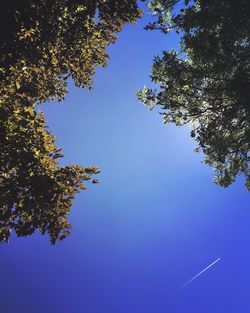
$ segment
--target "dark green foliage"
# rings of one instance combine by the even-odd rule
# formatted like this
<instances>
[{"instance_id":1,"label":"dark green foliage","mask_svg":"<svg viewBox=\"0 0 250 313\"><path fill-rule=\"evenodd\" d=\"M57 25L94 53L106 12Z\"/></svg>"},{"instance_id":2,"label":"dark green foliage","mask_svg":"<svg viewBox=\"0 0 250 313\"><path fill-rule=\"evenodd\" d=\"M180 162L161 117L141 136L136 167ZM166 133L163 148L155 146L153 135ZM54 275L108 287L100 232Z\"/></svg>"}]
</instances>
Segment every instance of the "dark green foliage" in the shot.
<instances>
[{"instance_id":1,"label":"dark green foliage","mask_svg":"<svg viewBox=\"0 0 250 313\"><path fill-rule=\"evenodd\" d=\"M213 167L216 173L215 182L224 187L229 186L239 174L244 174L246 178L246 186L250 191L250 52L250 4L248 0L239 1L233 0L208 0L185 1L171 0L165 1L153 0L148 4L156 18L154 22L147 25L146 29L158 29L165 33L175 29L181 36L181 48L179 52L173 51L163 52L162 57L156 57L153 65L151 79L159 88L155 90L145 88L138 92L139 99L148 106L160 105L165 123L173 122L177 125L183 125L187 123L191 124L191 135L198 143L197 151L202 151L205 155L205 163Z\"/></svg>"},{"instance_id":2,"label":"dark green foliage","mask_svg":"<svg viewBox=\"0 0 250 313\"><path fill-rule=\"evenodd\" d=\"M0 38L0 143L0 242L7 242L12 229L19 236L31 235L36 229L49 235L52 244L63 239L70 234L71 226L67 219L75 193L86 188L83 182L90 179L92 175L100 171L94 166L86 168L75 165L60 167L56 159L63 156L55 145L55 137L51 135L42 112L37 112L35 105L55 99L61 101L67 91L67 78L71 76L78 87L91 87L93 74L96 66L105 66L107 58L106 47L115 41L115 36L127 22L135 22L140 13L134 0L117 1L105 0L90 1L78 0L11 0L0 2L0 25L1 29ZM98 179L93 179L92 183L98 183Z\"/></svg>"}]
</instances>

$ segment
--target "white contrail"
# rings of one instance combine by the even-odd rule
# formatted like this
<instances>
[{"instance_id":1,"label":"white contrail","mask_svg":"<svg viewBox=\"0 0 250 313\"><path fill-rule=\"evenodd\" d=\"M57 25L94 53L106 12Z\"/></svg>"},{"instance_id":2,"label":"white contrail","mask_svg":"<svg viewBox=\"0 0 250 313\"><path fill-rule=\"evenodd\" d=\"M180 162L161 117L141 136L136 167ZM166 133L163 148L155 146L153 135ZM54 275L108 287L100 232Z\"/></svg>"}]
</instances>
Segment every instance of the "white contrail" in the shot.
<instances>
[{"instance_id":1,"label":"white contrail","mask_svg":"<svg viewBox=\"0 0 250 313\"><path fill-rule=\"evenodd\" d=\"M200 272L192 278L189 280L179 288L179 290L183 289L185 287L194 280L210 268L218 262L221 258L221 257L217 259L213 262Z\"/></svg>"}]
</instances>

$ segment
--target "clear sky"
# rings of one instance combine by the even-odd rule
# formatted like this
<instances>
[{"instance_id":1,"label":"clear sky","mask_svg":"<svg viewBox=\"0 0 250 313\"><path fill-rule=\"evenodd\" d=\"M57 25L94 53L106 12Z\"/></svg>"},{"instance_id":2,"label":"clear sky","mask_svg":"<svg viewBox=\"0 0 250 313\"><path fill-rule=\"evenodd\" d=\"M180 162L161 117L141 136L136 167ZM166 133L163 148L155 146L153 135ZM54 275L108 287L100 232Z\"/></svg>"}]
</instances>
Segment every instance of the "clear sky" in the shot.
<instances>
[{"instance_id":1,"label":"clear sky","mask_svg":"<svg viewBox=\"0 0 250 313\"><path fill-rule=\"evenodd\" d=\"M98 165L102 171L99 185L88 184L88 189L80 193L75 199L70 218L73 228L72 236L54 247L50 246L47 237L38 234L25 238L12 237L9 244L0 246L0 313L201 313L250 313L249 287L250 281L250 195L245 189L243 179L239 178L235 184L226 189L214 185L212 169L201 163L202 155L194 152L195 144L189 136L188 129L163 124L160 116L154 111L150 112L136 100L135 91L150 82L148 78L153 57L163 50L177 47L178 39L175 35L165 36L156 32L143 31L144 19L137 24L125 27L117 42L108 49L111 57L108 68L96 70L93 92L75 88L71 82L65 102L45 104L43 108L52 132L58 136L58 145L64 148L64 164ZM221 260L184 288L179 290L183 284L221 256Z\"/></svg>"}]
</instances>

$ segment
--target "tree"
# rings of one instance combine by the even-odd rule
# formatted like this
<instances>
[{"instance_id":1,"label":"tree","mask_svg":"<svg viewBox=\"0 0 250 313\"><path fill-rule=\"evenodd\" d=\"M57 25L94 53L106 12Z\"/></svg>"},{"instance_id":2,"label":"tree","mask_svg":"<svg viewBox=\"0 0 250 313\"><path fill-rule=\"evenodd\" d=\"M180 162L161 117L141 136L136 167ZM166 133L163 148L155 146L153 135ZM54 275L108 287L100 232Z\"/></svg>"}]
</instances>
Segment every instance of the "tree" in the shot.
<instances>
[{"instance_id":1,"label":"tree","mask_svg":"<svg viewBox=\"0 0 250 313\"><path fill-rule=\"evenodd\" d=\"M70 76L78 87L91 87L93 74L96 66L106 66L107 57L106 47L115 41L115 36L122 28L125 23L134 23L141 13L134 0L117 1L113 0L25 0L21 1L11 0L0 5L0 25L1 29L0 38L0 142L0 242L7 242L12 229L19 236L29 235L38 230L43 234L48 233L52 245L70 234L71 226L67 219L75 193L86 188L83 182L90 179L92 175L98 173L99 169L93 166L86 168L75 165L62 167L58 165L57 159L63 156L55 144L56 137L51 134L41 111L37 111L37 105L46 101L57 100L62 101L67 90L67 80ZM95 178L92 183L98 183Z\"/></svg>"},{"instance_id":2,"label":"tree","mask_svg":"<svg viewBox=\"0 0 250 313\"><path fill-rule=\"evenodd\" d=\"M147 25L146 29L157 29L165 33L174 30L181 36L181 45L179 51L165 51L162 56L157 56L153 63L151 81L159 86L155 89L145 88L137 93L139 98L146 106L160 106L165 123L174 123L179 126L189 123L191 127L191 137L195 138L198 144L196 151L202 151L205 156L204 162L213 167L216 173L215 182L224 187L229 186L239 174L243 174L246 179L246 187L250 192L250 18L250 6L248 0L243 0L239 3L235 0L185 0L183 4L180 0L152 0L149 4L155 20Z\"/></svg>"}]
</instances>

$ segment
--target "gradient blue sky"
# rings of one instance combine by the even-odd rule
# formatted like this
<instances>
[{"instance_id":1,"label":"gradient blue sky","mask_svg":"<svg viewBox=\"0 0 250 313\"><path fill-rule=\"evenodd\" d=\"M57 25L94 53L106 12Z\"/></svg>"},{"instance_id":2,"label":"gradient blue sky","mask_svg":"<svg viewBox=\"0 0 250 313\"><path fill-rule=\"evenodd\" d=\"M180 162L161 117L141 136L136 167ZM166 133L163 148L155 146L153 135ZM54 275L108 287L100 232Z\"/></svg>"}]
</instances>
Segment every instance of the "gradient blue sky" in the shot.
<instances>
[{"instance_id":1,"label":"gradient blue sky","mask_svg":"<svg viewBox=\"0 0 250 313\"><path fill-rule=\"evenodd\" d=\"M154 111L150 112L136 100L135 91L150 82L148 77L153 57L163 50L177 47L178 39L175 35L165 36L156 32L147 32L143 30L145 18L136 24L125 27L116 44L109 48L111 59L107 68L97 70L93 92L77 89L71 83L65 103L51 103L43 106L49 125L58 138L58 145L63 147L65 164L97 165L102 169L100 185L91 185L75 199L70 219L74 228L71 237L54 247L50 246L46 237L38 234L25 238L12 238L9 244L0 246L0 313L152 313L250 313L249 287L250 279L250 220L249 195L241 178L231 188L223 189L214 184L212 169L201 163L202 155L194 152L195 143L190 139L187 128L178 128L172 125L164 126L160 116ZM181 291L177 289L185 282L219 257L223 259Z\"/></svg>"}]
</instances>

